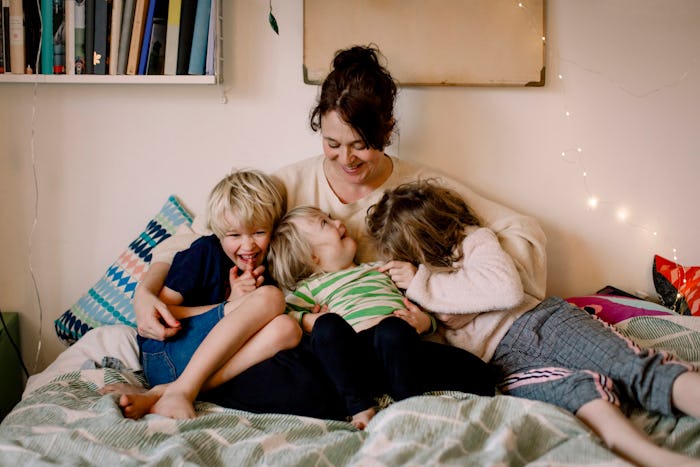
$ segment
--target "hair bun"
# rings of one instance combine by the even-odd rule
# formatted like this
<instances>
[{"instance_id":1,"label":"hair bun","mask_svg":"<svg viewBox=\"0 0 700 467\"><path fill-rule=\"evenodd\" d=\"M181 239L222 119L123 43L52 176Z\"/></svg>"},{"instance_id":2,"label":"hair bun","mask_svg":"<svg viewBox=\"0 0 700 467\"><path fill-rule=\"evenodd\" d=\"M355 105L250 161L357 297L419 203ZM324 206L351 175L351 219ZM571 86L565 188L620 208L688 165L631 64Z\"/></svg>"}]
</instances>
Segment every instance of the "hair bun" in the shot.
<instances>
[{"instance_id":1,"label":"hair bun","mask_svg":"<svg viewBox=\"0 0 700 467\"><path fill-rule=\"evenodd\" d=\"M353 68L364 68L368 66L380 67L376 48L369 46L354 46L347 49L341 50L337 52L333 61L333 69L338 70Z\"/></svg>"}]
</instances>

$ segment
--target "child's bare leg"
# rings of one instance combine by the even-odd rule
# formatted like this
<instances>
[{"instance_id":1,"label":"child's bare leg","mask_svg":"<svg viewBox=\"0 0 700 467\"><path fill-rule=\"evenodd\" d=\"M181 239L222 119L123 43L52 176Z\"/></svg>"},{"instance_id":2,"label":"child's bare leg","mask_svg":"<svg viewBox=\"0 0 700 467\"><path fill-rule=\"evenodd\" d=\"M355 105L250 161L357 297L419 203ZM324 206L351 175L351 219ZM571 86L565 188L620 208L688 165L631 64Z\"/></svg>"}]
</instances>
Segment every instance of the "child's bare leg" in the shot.
<instances>
[{"instance_id":1,"label":"child's bare leg","mask_svg":"<svg viewBox=\"0 0 700 467\"><path fill-rule=\"evenodd\" d=\"M370 421L376 414L375 408L370 408L365 410L354 415L353 416L351 422L354 427L361 430L364 430Z\"/></svg>"},{"instance_id":2,"label":"child's bare leg","mask_svg":"<svg viewBox=\"0 0 700 467\"><path fill-rule=\"evenodd\" d=\"M700 419L700 373L692 371L688 371L678 376L674 382L672 389L672 402L675 408L688 415Z\"/></svg>"},{"instance_id":3,"label":"child's bare leg","mask_svg":"<svg viewBox=\"0 0 700 467\"><path fill-rule=\"evenodd\" d=\"M226 304L225 316L210 332L197 349L182 374L165 389L161 398L153 406L150 412L174 418L191 418L195 416L193 403L204 383L229 360L251 337L272 320L283 313L285 304L282 292L275 287L264 286L237 300Z\"/></svg>"},{"instance_id":4,"label":"child's bare leg","mask_svg":"<svg viewBox=\"0 0 700 467\"><path fill-rule=\"evenodd\" d=\"M644 433L629 420L616 406L602 399L598 399L584 404L575 415L592 429L604 442L609 449L618 455L637 465L644 466L661 466L700 465L700 461L658 446Z\"/></svg>"},{"instance_id":5,"label":"child's bare leg","mask_svg":"<svg viewBox=\"0 0 700 467\"><path fill-rule=\"evenodd\" d=\"M276 317L254 335L217 371L203 384L201 390L207 390L212 389L232 379L254 365L272 357L279 351L296 347L300 341L302 333L301 329L295 320L287 315L281 315Z\"/></svg>"}]
</instances>

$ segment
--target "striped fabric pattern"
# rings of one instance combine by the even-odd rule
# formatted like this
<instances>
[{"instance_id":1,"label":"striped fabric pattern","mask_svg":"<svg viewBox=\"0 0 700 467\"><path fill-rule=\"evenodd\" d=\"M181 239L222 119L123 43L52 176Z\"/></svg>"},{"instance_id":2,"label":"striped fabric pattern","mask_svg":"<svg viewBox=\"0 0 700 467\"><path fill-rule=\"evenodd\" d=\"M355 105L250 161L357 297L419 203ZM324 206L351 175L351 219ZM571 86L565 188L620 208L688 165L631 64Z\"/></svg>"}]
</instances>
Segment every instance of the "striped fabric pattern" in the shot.
<instances>
[{"instance_id":1,"label":"striped fabric pattern","mask_svg":"<svg viewBox=\"0 0 700 467\"><path fill-rule=\"evenodd\" d=\"M107 270L103 276L74 304L58 318L54 322L55 330L59 339L67 345L71 345L91 329L108 324L121 324L136 326L135 316L132 302L135 289L148 267L152 256L151 251L159 243L174 234L181 224L191 225L193 217L175 196L170 196L158 213L148 222L146 228L130 243L128 247Z\"/></svg>"},{"instance_id":2,"label":"striped fabric pattern","mask_svg":"<svg viewBox=\"0 0 700 467\"><path fill-rule=\"evenodd\" d=\"M287 313L299 320L304 312L309 312L315 304L328 305L328 311L341 315L357 330L363 328L362 324L382 316L390 315L396 310L405 308L402 295L393 282L388 276L377 271L375 263L367 263L343 271L328 273L314 276L305 281L293 292L287 296Z\"/></svg>"}]
</instances>

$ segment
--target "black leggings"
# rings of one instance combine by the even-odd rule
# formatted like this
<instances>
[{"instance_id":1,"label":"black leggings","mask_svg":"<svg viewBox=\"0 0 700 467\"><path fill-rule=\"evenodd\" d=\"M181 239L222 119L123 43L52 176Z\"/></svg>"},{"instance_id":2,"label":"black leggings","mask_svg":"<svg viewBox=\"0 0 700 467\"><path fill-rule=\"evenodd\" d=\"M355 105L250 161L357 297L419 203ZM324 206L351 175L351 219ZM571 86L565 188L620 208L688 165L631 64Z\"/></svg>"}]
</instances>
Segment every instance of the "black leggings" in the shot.
<instances>
[{"instance_id":1,"label":"black leggings","mask_svg":"<svg viewBox=\"0 0 700 467\"><path fill-rule=\"evenodd\" d=\"M374 405L374 397L387 393L396 401L434 390L454 390L481 395L493 395L496 379L492 368L477 357L466 351L455 347L422 340L413 328L405 321L397 317L387 317L375 326L357 333L340 315L329 313L317 318L311 336L311 348L338 391L350 416Z\"/></svg>"},{"instance_id":2,"label":"black leggings","mask_svg":"<svg viewBox=\"0 0 700 467\"><path fill-rule=\"evenodd\" d=\"M273 357L255 365L221 386L200 394L198 399L215 403L224 407L258 413L280 413L328 419L345 420L347 415L346 410L332 382L325 373L318 360L312 353L308 336L304 336L301 342L296 348L279 352Z\"/></svg>"}]
</instances>

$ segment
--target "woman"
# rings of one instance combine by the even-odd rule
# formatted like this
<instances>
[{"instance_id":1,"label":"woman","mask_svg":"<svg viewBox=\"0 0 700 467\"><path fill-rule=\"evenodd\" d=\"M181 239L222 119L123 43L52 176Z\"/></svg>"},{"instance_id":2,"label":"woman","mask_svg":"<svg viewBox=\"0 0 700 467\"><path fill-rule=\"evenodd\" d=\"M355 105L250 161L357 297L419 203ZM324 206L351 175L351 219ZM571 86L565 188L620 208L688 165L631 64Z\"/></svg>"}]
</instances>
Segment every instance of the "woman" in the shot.
<instances>
[{"instance_id":1,"label":"woman","mask_svg":"<svg viewBox=\"0 0 700 467\"><path fill-rule=\"evenodd\" d=\"M321 132L324 154L282 168L274 174L287 188L289 209L301 205L313 205L343 221L350 235L358 240L357 262L367 262L377 259L365 233L365 216L368 208L379 199L385 190L415 179L436 178L462 195L485 226L496 232L504 249L513 258L526 293L538 299L544 298L546 276L545 237L536 221L481 197L459 183L425 167L385 154L395 127L394 106L397 93L396 83L389 73L379 62L379 52L375 48L356 46L336 53L332 70L323 82L318 101L310 116L311 129ZM225 406L260 412L278 411L330 418L341 407L331 384L319 374L320 370L301 345L296 349L280 352L274 358L257 365L216 390L215 398L208 398ZM174 236L164 242L155 250L150 268L136 291L134 303L139 332L144 337L163 339L178 333L177 323L167 308L157 297L175 253L187 247L199 234ZM444 324L449 327L459 327L459 318ZM293 396L280 394L279 387L293 392ZM265 392L266 383L274 387Z\"/></svg>"}]
</instances>

